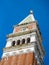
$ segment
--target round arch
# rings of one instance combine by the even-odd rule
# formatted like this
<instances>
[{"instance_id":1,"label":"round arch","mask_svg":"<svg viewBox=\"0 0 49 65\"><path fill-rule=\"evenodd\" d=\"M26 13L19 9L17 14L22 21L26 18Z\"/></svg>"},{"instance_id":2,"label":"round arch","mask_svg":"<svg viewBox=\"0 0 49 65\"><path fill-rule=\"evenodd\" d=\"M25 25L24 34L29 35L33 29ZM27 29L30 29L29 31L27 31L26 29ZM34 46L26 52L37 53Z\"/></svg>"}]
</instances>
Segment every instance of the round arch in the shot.
<instances>
[{"instance_id":1,"label":"round arch","mask_svg":"<svg viewBox=\"0 0 49 65\"><path fill-rule=\"evenodd\" d=\"M25 39L22 39L22 44L25 44Z\"/></svg>"},{"instance_id":2,"label":"round arch","mask_svg":"<svg viewBox=\"0 0 49 65\"><path fill-rule=\"evenodd\" d=\"M15 46L15 41L12 41L12 46Z\"/></svg>"},{"instance_id":3,"label":"round arch","mask_svg":"<svg viewBox=\"0 0 49 65\"><path fill-rule=\"evenodd\" d=\"M20 40L17 40L17 45L20 45Z\"/></svg>"},{"instance_id":4,"label":"round arch","mask_svg":"<svg viewBox=\"0 0 49 65\"><path fill-rule=\"evenodd\" d=\"M27 38L27 43L30 43L30 38Z\"/></svg>"}]
</instances>

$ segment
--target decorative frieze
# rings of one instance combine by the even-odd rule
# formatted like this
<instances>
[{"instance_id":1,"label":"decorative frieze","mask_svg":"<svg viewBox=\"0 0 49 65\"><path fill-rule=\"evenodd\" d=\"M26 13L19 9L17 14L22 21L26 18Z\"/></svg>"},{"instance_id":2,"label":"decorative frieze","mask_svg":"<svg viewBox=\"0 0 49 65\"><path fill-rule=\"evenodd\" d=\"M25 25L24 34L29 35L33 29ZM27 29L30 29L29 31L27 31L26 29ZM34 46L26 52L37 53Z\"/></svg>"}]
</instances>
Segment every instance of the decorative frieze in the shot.
<instances>
[{"instance_id":1,"label":"decorative frieze","mask_svg":"<svg viewBox=\"0 0 49 65\"><path fill-rule=\"evenodd\" d=\"M34 46L35 45L33 45L20 49L16 49L16 48L12 50L9 49L9 51L5 51L3 55L3 57L7 56L5 57L15 55L23 54L35 51Z\"/></svg>"},{"instance_id":2,"label":"decorative frieze","mask_svg":"<svg viewBox=\"0 0 49 65\"><path fill-rule=\"evenodd\" d=\"M3 49L3 52L7 52L15 50L19 49L17 50L19 50L32 47L36 45L34 44L25 44L21 45L18 45L13 47L12 45L12 47L8 47Z\"/></svg>"}]
</instances>

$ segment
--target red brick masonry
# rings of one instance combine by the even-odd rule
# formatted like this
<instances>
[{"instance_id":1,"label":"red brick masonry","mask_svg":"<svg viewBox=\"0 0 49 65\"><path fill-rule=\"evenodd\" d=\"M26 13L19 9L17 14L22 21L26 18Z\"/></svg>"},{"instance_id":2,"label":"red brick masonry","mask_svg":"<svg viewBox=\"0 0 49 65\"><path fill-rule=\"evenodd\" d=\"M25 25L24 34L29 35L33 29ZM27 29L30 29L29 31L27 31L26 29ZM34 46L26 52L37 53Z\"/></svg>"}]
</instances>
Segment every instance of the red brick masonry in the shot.
<instances>
[{"instance_id":1,"label":"red brick masonry","mask_svg":"<svg viewBox=\"0 0 49 65\"><path fill-rule=\"evenodd\" d=\"M37 65L37 62L34 56L34 53L30 52L32 53L28 53L19 55L12 56L7 58L3 58L0 62L0 65Z\"/></svg>"}]
</instances>

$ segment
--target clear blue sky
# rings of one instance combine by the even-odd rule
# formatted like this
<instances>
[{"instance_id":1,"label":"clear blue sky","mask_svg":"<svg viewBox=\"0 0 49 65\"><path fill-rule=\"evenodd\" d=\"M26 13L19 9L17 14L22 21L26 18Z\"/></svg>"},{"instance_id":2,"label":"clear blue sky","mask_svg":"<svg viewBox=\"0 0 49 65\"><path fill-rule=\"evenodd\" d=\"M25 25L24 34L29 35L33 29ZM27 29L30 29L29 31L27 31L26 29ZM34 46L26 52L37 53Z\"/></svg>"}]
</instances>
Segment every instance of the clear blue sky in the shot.
<instances>
[{"instance_id":1,"label":"clear blue sky","mask_svg":"<svg viewBox=\"0 0 49 65\"><path fill-rule=\"evenodd\" d=\"M6 43L6 35L12 32L13 30L13 25L17 24L28 15L30 10L33 10L35 18L36 18L37 21L38 19L39 26L42 33L43 41L43 43L42 43L44 47L46 54L44 59L44 63L45 65L49 65L49 33L48 35L49 31L49 0L0 0L0 58L2 54L2 48L5 47Z\"/></svg>"}]
</instances>

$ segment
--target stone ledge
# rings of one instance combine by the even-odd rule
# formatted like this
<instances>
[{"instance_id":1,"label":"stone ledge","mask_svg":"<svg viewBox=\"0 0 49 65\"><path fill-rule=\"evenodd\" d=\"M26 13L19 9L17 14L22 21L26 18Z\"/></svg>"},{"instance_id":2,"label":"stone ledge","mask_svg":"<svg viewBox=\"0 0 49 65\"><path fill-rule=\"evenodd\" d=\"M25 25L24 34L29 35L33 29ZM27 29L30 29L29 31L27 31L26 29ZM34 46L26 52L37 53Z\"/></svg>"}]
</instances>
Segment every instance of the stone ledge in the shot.
<instances>
[{"instance_id":1,"label":"stone ledge","mask_svg":"<svg viewBox=\"0 0 49 65\"><path fill-rule=\"evenodd\" d=\"M17 45L13 47L13 46L5 48L2 49L4 50L2 51L7 52L15 50L19 50L27 48L36 44L24 44L22 45Z\"/></svg>"},{"instance_id":2,"label":"stone ledge","mask_svg":"<svg viewBox=\"0 0 49 65\"><path fill-rule=\"evenodd\" d=\"M8 35L7 34L7 38L15 37L18 36L28 34L34 32L36 32L36 28L35 30L31 30L23 32L17 33L12 34L14 33L12 33Z\"/></svg>"}]
</instances>

